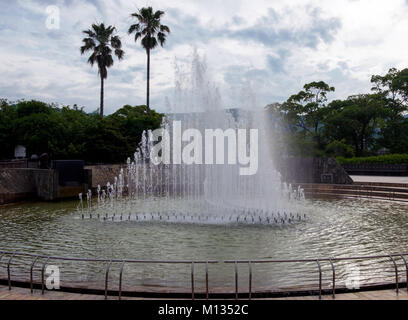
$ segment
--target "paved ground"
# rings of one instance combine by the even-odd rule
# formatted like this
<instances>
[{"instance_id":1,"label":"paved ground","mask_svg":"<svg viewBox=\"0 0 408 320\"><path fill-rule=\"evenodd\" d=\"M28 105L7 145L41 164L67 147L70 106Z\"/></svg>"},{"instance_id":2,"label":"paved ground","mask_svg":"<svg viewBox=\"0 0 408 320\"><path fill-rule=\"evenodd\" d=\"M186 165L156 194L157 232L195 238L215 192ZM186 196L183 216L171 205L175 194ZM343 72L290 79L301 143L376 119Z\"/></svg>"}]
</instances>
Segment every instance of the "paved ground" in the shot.
<instances>
[{"instance_id":1,"label":"paved ground","mask_svg":"<svg viewBox=\"0 0 408 320\"><path fill-rule=\"evenodd\" d=\"M0 300L103 300L105 296L97 295L76 294L59 292L46 292L42 296L40 290L35 290L33 294L31 294L29 289L17 288L13 288L9 291L8 287L0 286ZM365 292L342 294L336 295L336 300L408 300L408 294L406 289L401 289L398 296L394 290L389 290ZM308 296L306 297L284 298L275 300L318 300L318 296ZM123 297L123 300L145 300L147 299L133 298L129 298ZM323 300L333 300L332 296L324 296ZM108 297L109 300L117 300L117 297Z\"/></svg>"},{"instance_id":2,"label":"paved ground","mask_svg":"<svg viewBox=\"0 0 408 320\"><path fill-rule=\"evenodd\" d=\"M382 176L356 176L352 175L354 176L350 176L353 180L355 182L369 182L388 183L395 183L408 184L408 177L402 177Z\"/></svg>"}]
</instances>

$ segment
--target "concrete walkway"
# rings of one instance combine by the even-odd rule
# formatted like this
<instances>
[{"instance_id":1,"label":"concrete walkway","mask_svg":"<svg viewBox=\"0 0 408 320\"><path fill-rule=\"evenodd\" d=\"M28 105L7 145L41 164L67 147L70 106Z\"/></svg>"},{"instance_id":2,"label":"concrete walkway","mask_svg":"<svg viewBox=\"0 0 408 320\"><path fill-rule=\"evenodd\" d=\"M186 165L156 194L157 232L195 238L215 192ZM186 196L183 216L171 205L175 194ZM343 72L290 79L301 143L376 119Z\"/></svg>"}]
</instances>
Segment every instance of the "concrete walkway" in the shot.
<instances>
[{"instance_id":1,"label":"concrete walkway","mask_svg":"<svg viewBox=\"0 0 408 320\"><path fill-rule=\"evenodd\" d=\"M408 184L408 177L403 177L383 176L350 176L353 180L355 182L384 183L391 183Z\"/></svg>"},{"instance_id":2,"label":"concrete walkway","mask_svg":"<svg viewBox=\"0 0 408 320\"><path fill-rule=\"evenodd\" d=\"M98 295L77 294L52 291L54 292L47 291L42 296L40 290L34 290L34 294L31 294L29 289L19 288L14 288L10 291L8 287L0 286L0 300L104 300L104 296ZM400 289L398 296L395 290L374 291L353 293L341 294L336 294L336 300L408 300L408 294L406 289ZM318 296L307 296L305 297L284 298L276 299L264 299L267 300L318 300ZM124 300L147 300L149 299L121 297ZM333 300L332 295L323 296L323 300ZM118 300L118 297L108 297L108 300Z\"/></svg>"}]
</instances>

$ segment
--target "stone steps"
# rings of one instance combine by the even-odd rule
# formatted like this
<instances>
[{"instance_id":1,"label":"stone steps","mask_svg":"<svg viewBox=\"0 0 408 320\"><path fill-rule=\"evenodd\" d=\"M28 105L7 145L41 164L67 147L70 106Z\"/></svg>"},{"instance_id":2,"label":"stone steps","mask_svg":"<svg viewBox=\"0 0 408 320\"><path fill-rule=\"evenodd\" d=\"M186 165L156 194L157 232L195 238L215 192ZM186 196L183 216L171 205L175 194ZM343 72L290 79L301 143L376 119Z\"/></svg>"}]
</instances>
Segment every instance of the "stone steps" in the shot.
<instances>
[{"instance_id":1,"label":"stone steps","mask_svg":"<svg viewBox=\"0 0 408 320\"><path fill-rule=\"evenodd\" d=\"M352 185L336 185L314 184L301 184L300 186L304 189L306 197L315 198L319 197L338 198L346 197L359 198L369 198L387 200L408 201L408 185L404 184L390 183L356 183Z\"/></svg>"}]
</instances>

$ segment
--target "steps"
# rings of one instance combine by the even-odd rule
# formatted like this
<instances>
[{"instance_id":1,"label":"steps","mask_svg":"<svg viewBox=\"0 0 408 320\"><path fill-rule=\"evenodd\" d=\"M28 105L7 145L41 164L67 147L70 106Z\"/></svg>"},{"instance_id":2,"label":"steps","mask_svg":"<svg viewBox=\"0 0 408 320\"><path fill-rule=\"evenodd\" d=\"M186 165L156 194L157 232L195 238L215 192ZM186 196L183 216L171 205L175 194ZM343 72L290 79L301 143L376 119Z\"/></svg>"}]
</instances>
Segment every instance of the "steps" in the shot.
<instances>
[{"instance_id":1,"label":"steps","mask_svg":"<svg viewBox=\"0 0 408 320\"><path fill-rule=\"evenodd\" d=\"M357 182L351 185L338 185L316 184L298 184L304 189L306 198L360 198L386 200L399 201L408 202L408 184L390 183L364 182Z\"/></svg>"}]
</instances>

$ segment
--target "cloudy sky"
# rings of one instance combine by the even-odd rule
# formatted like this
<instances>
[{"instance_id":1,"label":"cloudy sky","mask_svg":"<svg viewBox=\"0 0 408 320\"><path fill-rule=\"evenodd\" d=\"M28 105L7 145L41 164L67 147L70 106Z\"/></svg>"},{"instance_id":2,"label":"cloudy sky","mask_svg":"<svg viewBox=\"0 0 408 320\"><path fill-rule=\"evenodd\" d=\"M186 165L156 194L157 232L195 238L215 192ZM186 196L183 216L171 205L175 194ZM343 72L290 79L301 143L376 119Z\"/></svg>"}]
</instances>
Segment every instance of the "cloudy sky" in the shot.
<instances>
[{"instance_id":1,"label":"cloudy sky","mask_svg":"<svg viewBox=\"0 0 408 320\"><path fill-rule=\"evenodd\" d=\"M23 99L37 99L64 104L85 106L85 110L90 112L96 110L99 104L99 81L96 68L86 64L87 58L79 54L82 36L81 32L93 23L102 22L116 26L123 41L126 58L111 67L106 85L106 113L113 112L125 104L145 104L145 74L146 56L139 44L135 44L126 32L132 21L129 14L146 5L167 12L162 22L170 27L172 32L165 47L155 50L152 57L152 106L160 111L166 111L165 97L172 99L175 83L175 64L187 64L195 48L205 58L210 76L219 89L226 107L234 107L234 92L250 87L257 97L257 103L261 106L286 99L289 95L299 91L305 83L322 79L337 89L331 98L345 98L349 95L368 92L370 88L370 78L372 74L384 74L391 67L403 68L408 67L408 1L404 0L224 0L48 0L0 0L0 97L12 100ZM49 28L49 17L54 13L49 6L59 7L60 29Z\"/></svg>"}]
</instances>

